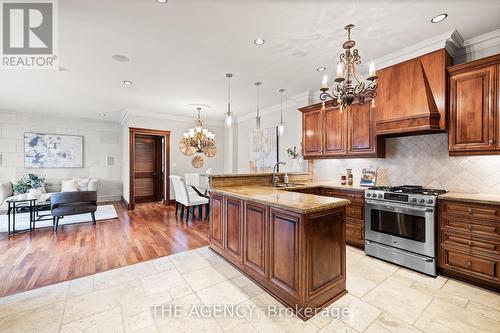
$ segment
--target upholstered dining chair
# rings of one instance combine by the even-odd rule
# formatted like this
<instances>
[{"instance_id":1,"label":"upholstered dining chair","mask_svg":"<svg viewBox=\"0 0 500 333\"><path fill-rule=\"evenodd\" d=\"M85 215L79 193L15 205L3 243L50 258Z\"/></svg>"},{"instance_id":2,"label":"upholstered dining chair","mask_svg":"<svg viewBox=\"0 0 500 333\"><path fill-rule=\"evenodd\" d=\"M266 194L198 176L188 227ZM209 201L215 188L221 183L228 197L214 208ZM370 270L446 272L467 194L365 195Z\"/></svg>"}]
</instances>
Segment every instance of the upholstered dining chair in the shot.
<instances>
[{"instance_id":1,"label":"upholstered dining chair","mask_svg":"<svg viewBox=\"0 0 500 333\"><path fill-rule=\"evenodd\" d=\"M186 208L186 222L189 218L190 210L195 207L199 207L200 218L202 218L202 206L207 204L207 212L208 210L209 199L200 196L194 192L190 192L182 177L174 175L171 175L170 178L173 186L176 203L176 217L180 205L181 213L181 219L185 218L184 217L184 208Z\"/></svg>"},{"instance_id":2,"label":"upholstered dining chair","mask_svg":"<svg viewBox=\"0 0 500 333\"><path fill-rule=\"evenodd\" d=\"M97 209L97 191L76 191L74 192L65 192L53 193L51 196L51 213L53 217L53 227L56 232L60 218L66 216L90 213L93 224L96 224L95 213Z\"/></svg>"}]
</instances>

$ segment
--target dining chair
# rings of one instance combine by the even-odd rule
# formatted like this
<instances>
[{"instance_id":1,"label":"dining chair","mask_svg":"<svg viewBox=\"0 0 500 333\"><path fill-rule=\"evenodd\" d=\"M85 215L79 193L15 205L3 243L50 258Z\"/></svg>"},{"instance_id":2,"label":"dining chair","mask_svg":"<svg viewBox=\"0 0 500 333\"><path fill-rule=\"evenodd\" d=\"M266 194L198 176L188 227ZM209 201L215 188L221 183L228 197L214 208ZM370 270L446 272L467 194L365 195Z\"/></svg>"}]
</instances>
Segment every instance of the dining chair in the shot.
<instances>
[{"instance_id":1,"label":"dining chair","mask_svg":"<svg viewBox=\"0 0 500 333\"><path fill-rule=\"evenodd\" d=\"M189 218L190 210L195 207L199 207L199 214L202 219L202 206L209 204L209 199L200 196L194 192L190 192L187 186L181 176L171 175L170 178L173 186L176 203L176 217L180 205L181 213L181 219L185 218L184 217L184 206L186 209L186 222Z\"/></svg>"}]
</instances>

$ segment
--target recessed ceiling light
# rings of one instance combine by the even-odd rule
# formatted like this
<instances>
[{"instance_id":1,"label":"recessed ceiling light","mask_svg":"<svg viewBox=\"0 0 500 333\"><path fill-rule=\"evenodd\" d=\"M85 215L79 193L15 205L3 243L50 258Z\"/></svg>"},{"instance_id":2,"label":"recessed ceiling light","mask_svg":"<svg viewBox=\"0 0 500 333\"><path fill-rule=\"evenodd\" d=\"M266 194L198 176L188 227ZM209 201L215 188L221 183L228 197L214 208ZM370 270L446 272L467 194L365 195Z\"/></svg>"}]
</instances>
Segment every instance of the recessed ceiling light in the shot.
<instances>
[{"instance_id":1,"label":"recessed ceiling light","mask_svg":"<svg viewBox=\"0 0 500 333\"><path fill-rule=\"evenodd\" d=\"M106 114L104 113L99 113L99 117L101 118L105 118L106 116Z\"/></svg>"},{"instance_id":2,"label":"recessed ceiling light","mask_svg":"<svg viewBox=\"0 0 500 333\"><path fill-rule=\"evenodd\" d=\"M133 82L128 80L124 80L123 83L126 85L132 85L133 83Z\"/></svg>"},{"instance_id":3,"label":"recessed ceiling light","mask_svg":"<svg viewBox=\"0 0 500 333\"><path fill-rule=\"evenodd\" d=\"M168 2L168 0L154 0L158 3L164 4Z\"/></svg>"},{"instance_id":4,"label":"recessed ceiling light","mask_svg":"<svg viewBox=\"0 0 500 333\"><path fill-rule=\"evenodd\" d=\"M117 54L113 55L112 54L112 59L119 62L127 62L131 60L127 57L123 55Z\"/></svg>"},{"instance_id":5,"label":"recessed ceiling light","mask_svg":"<svg viewBox=\"0 0 500 333\"><path fill-rule=\"evenodd\" d=\"M316 69L316 71L321 72L326 70L326 67L320 67Z\"/></svg>"},{"instance_id":6,"label":"recessed ceiling light","mask_svg":"<svg viewBox=\"0 0 500 333\"><path fill-rule=\"evenodd\" d=\"M265 40L261 38L258 38L254 40L254 44L256 45L260 45L259 46L264 44L265 42Z\"/></svg>"},{"instance_id":7,"label":"recessed ceiling light","mask_svg":"<svg viewBox=\"0 0 500 333\"><path fill-rule=\"evenodd\" d=\"M442 14L437 15L431 19L431 22L434 23L438 23L442 21L447 18L448 15L446 13L442 13Z\"/></svg>"}]
</instances>

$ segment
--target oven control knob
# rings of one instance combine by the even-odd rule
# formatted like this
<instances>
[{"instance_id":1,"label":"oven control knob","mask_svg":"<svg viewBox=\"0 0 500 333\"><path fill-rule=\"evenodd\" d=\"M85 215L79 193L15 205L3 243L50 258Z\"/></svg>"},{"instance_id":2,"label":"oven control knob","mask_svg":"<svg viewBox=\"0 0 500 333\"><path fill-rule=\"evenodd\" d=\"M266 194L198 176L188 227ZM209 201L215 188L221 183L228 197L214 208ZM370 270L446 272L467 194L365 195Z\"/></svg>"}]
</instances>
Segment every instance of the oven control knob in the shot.
<instances>
[{"instance_id":1,"label":"oven control knob","mask_svg":"<svg viewBox=\"0 0 500 333\"><path fill-rule=\"evenodd\" d=\"M425 203L425 199L420 199L420 203Z\"/></svg>"},{"instance_id":2,"label":"oven control knob","mask_svg":"<svg viewBox=\"0 0 500 333\"><path fill-rule=\"evenodd\" d=\"M378 198L383 198L383 195L382 194L378 194Z\"/></svg>"},{"instance_id":3,"label":"oven control knob","mask_svg":"<svg viewBox=\"0 0 500 333\"><path fill-rule=\"evenodd\" d=\"M413 202L417 202L417 198L412 198L411 201Z\"/></svg>"},{"instance_id":4,"label":"oven control knob","mask_svg":"<svg viewBox=\"0 0 500 333\"><path fill-rule=\"evenodd\" d=\"M371 193L367 193L366 196L366 197L370 197L371 195Z\"/></svg>"},{"instance_id":5,"label":"oven control knob","mask_svg":"<svg viewBox=\"0 0 500 333\"><path fill-rule=\"evenodd\" d=\"M428 199L427 202L429 204L433 204L434 203L433 199Z\"/></svg>"}]
</instances>

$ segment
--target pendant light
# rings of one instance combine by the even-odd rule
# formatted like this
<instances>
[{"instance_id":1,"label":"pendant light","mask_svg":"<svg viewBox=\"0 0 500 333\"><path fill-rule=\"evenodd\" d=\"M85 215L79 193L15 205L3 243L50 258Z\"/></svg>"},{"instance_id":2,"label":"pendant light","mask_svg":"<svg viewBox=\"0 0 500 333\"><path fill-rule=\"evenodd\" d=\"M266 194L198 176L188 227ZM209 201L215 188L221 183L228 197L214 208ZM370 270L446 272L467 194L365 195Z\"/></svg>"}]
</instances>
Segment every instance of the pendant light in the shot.
<instances>
[{"instance_id":1,"label":"pendant light","mask_svg":"<svg viewBox=\"0 0 500 333\"><path fill-rule=\"evenodd\" d=\"M233 74L231 73L226 73L225 75L228 80L228 107L225 120L225 127L227 128L231 128L232 124L232 115L230 101L230 81L233 76Z\"/></svg>"},{"instance_id":2,"label":"pendant light","mask_svg":"<svg viewBox=\"0 0 500 333\"><path fill-rule=\"evenodd\" d=\"M256 129L257 131L261 131L261 120L259 106L260 101L259 98L259 88L262 84L262 82L255 82L255 84L257 92L257 103L256 122Z\"/></svg>"},{"instance_id":3,"label":"pendant light","mask_svg":"<svg viewBox=\"0 0 500 333\"><path fill-rule=\"evenodd\" d=\"M280 105L280 122L278 126L278 136L283 136L284 132L283 112L283 94L285 91L285 89L281 88L283 89L279 89L279 92L281 96Z\"/></svg>"}]
</instances>

